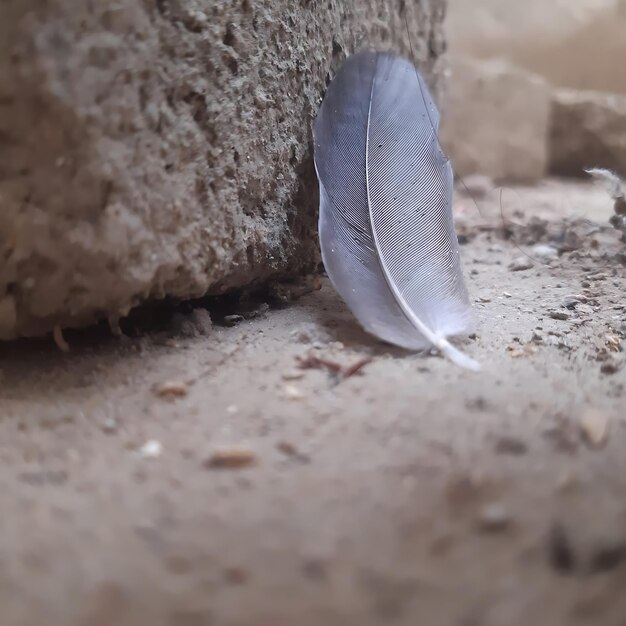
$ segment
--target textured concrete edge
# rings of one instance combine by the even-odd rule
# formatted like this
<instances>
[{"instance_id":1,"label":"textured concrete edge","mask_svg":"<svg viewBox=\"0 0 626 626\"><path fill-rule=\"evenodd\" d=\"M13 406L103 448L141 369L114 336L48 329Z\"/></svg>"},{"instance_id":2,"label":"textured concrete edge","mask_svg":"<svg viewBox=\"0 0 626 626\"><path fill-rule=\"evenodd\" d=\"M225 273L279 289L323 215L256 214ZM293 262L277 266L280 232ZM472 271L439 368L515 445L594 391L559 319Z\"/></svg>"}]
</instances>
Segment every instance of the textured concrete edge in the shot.
<instances>
[{"instance_id":1,"label":"textured concrete edge","mask_svg":"<svg viewBox=\"0 0 626 626\"><path fill-rule=\"evenodd\" d=\"M73 102L70 94L50 94L50 59L43 61L33 49L28 50L37 71L13 83L25 88L15 101L17 131L49 139L49 151L33 143L22 157L27 160L40 152L45 178L56 180L52 187L36 179L30 189L23 179L15 193L15 177L0 192L0 201L7 210L0 213L0 248L6 253L16 240L21 243L22 257L7 277L0 272L0 339L39 335L58 327L77 327L91 324L102 318L118 318L140 303L168 296L181 299L258 286L269 281L289 279L310 271L318 260L315 234L317 187L311 156L310 127L316 108L310 105L305 125L299 120L301 136L291 138L298 146L293 162L284 168L290 175L285 196L276 200L272 209L275 221L259 228L254 215L231 214L215 232L207 232L207 216L218 215L234 196L226 194L212 203L206 199L197 205L198 223L189 218L179 230L169 215L151 213L150 179L146 180L148 190L143 196L133 187L136 182L128 172L132 157L112 165L107 150L128 148L123 140L113 140L109 128L95 141L93 127L86 128L84 101ZM441 28L445 3L400 3L385 13L376 1L349 6L333 2L329 33L319 45L320 69L301 86L309 90L309 102L320 101L325 83L347 53L364 46L395 49L409 57L409 48L402 11L406 11L416 57L437 93L441 84L432 78L440 76L445 45ZM198 172L185 172L160 187L177 214L185 210L176 194L199 179ZM26 220L22 210L24 197L32 198L33 190L41 196L42 209L33 211ZM80 198L80 211L74 211L72 197L69 206L62 186L69 181ZM125 188L113 188L109 183L112 166L117 177L126 168ZM36 115L38 102L45 99L52 119ZM5 39L4 53L24 34L17 31ZM50 271L50 260L65 264L65 273ZM249 222L250 243L242 233L241 220ZM66 151L71 147L71 159L52 158L55 153ZM21 199L10 206L6 204L7 192ZM143 50L139 58L144 65L151 61ZM180 33L168 23L169 38ZM55 248L69 241L62 256ZM143 212L134 209L135 200L144 206ZM145 261L152 256L159 256L157 264ZM228 175L227 166L220 164L222 174ZM6 97L6 81L0 95ZM117 114L114 106L104 111ZM37 280L46 286L38 291ZM154 54L153 41L147 48ZM31 0L28 7L38 6Z\"/></svg>"}]
</instances>

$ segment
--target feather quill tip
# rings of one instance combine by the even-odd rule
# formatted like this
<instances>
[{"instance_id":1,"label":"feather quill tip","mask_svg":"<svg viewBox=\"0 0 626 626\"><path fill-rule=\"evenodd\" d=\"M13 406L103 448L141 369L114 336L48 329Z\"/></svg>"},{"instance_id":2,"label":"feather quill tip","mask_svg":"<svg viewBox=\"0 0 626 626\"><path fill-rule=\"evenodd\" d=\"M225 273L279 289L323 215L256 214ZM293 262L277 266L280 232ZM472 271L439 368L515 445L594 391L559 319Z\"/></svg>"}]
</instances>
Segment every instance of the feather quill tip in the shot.
<instances>
[{"instance_id":1,"label":"feather quill tip","mask_svg":"<svg viewBox=\"0 0 626 626\"><path fill-rule=\"evenodd\" d=\"M481 371L481 366L479 362L473 359L451 344L447 339L441 339L436 342L436 346L441 352L445 356L458 366L471 371Z\"/></svg>"}]
</instances>

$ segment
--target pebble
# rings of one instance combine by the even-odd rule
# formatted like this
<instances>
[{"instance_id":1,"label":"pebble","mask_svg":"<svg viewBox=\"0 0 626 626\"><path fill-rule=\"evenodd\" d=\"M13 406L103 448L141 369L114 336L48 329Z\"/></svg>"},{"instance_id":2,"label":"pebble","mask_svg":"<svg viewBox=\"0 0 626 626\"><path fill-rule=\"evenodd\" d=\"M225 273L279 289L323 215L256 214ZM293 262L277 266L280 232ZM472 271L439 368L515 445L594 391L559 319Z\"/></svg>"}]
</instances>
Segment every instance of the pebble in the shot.
<instances>
[{"instance_id":1,"label":"pebble","mask_svg":"<svg viewBox=\"0 0 626 626\"><path fill-rule=\"evenodd\" d=\"M516 456L520 456L526 454L528 450L527 444L522 440L518 438L510 436L503 436L495 443L495 453Z\"/></svg>"},{"instance_id":2,"label":"pebble","mask_svg":"<svg viewBox=\"0 0 626 626\"><path fill-rule=\"evenodd\" d=\"M291 371L284 372L281 376L283 380L289 381L296 380L301 380L304 376L304 372L299 370L289 370Z\"/></svg>"},{"instance_id":3,"label":"pebble","mask_svg":"<svg viewBox=\"0 0 626 626\"><path fill-rule=\"evenodd\" d=\"M612 375L617 373L620 369L621 365L620 361L611 358L602 363L600 370L602 374L608 375Z\"/></svg>"},{"instance_id":4,"label":"pebble","mask_svg":"<svg viewBox=\"0 0 626 626\"><path fill-rule=\"evenodd\" d=\"M550 245L544 244L538 244L533 246L531 250L533 256L541 257L547 259L552 259L558 257L558 250L554 247Z\"/></svg>"},{"instance_id":5,"label":"pebble","mask_svg":"<svg viewBox=\"0 0 626 626\"><path fill-rule=\"evenodd\" d=\"M119 424L117 420L113 418L107 418L102 424L101 428L104 433L108 434L112 434L116 432L118 428Z\"/></svg>"},{"instance_id":6,"label":"pebble","mask_svg":"<svg viewBox=\"0 0 626 626\"><path fill-rule=\"evenodd\" d=\"M609 418L607 414L596 409L588 409L582 415L580 419L580 428L583 439L590 448L597 449L604 447L608 441L609 431Z\"/></svg>"},{"instance_id":7,"label":"pebble","mask_svg":"<svg viewBox=\"0 0 626 626\"><path fill-rule=\"evenodd\" d=\"M571 316L568 312L559 310L552 310L550 311L549 312L549 316L553 319L564 321L570 319Z\"/></svg>"},{"instance_id":8,"label":"pebble","mask_svg":"<svg viewBox=\"0 0 626 626\"><path fill-rule=\"evenodd\" d=\"M161 455L163 448L162 444L156 440L148 440L139 450L139 454L144 458L157 458Z\"/></svg>"},{"instance_id":9,"label":"pebble","mask_svg":"<svg viewBox=\"0 0 626 626\"><path fill-rule=\"evenodd\" d=\"M519 257L513 261L508 267L509 270L514 272L519 271L523 271L531 269L534 265L532 261L525 257Z\"/></svg>"},{"instance_id":10,"label":"pebble","mask_svg":"<svg viewBox=\"0 0 626 626\"><path fill-rule=\"evenodd\" d=\"M196 328L199 334L204 335L209 335L213 329L213 325L209 310L198 308L193 310L190 316L192 321Z\"/></svg>"},{"instance_id":11,"label":"pebble","mask_svg":"<svg viewBox=\"0 0 626 626\"><path fill-rule=\"evenodd\" d=\"M573 296L569 296L565 298L564 297L562 304L563 307L567 309L571 310L575 309L578 304L581 303L579 299Z\"/></svg>"},{"instance_id":12,"label":"pebble","mask_svg":"<svg viewBox=\"0 0 626 626\"><path fill-rule=\"evenodd\" d=\"M284 395L287 399L294 400L300 400L305 397L303 392L298 388L293 385L286 385L284 388Z\"/></svg>"},{"instance_id":13,"label":"pebble","mask_svg":"<svg viewBox=\"0 0 626 626\"><path fill-rule=\"evenodd\" d=\"M224 324L228 326L234 326L238 324L244 320L244 319L243 315L236 314L232 314L230 315L226 315L223 320Z\"/></svg>"},{"instance_id":14,"label":"pebble","mask_svg":"<svg viewBox=\"0 0 626 626\"><path fill-rule=\"evenodd\" d=\"M250 466L256 463L257 458L254 452L247 448L234 447L217 450L204 462L204 466L209 469L239 469Z\"/></svg>"},{"instance_id":15,"label":"pebble","mask_svg":"<svg viewBox=\"0 0 626 626\"><path fill-rule=\"evenodd\" d=\"M168 398L182 397L188 394L188 384L182 381L167 381L155 387L155 392L159 397Z\"/></svg>"},{"instance_id":16,"label":"pebble","mask_svg":"<svg viewBox=\"0 0 626 626\"><path fill-rule=\"evenodd\" d=\"M498 502L494 502L484 506L480 512L478 519L478 525L480 530L491 533L500 532L505 530L510 527L512 520L510 513L502 503Z\"/></svg>"}]
</instances>

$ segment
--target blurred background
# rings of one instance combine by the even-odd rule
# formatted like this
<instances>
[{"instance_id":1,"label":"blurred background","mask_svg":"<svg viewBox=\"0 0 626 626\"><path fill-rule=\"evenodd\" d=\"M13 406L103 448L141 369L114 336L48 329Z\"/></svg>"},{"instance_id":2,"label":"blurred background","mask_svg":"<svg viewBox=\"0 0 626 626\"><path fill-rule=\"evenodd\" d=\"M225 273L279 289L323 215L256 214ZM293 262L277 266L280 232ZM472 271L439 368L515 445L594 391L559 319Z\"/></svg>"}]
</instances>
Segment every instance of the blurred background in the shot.
<instances>
[{"instance_id":1,"label":"blurred background","mask_svg":"<svg viewBox=\"0 0 626 626\"><path fill-rule=\"evenodd\" d=\"M595 166L612 168L623 175L626 170L626 74L622 66L626 55L626 0L526 0L450 0L447 19L450 66L447 107L443 136L460 175L485 174L503 182L534 182L547 175L582 176L584 167Z\"/></svg>"}]
</instances>

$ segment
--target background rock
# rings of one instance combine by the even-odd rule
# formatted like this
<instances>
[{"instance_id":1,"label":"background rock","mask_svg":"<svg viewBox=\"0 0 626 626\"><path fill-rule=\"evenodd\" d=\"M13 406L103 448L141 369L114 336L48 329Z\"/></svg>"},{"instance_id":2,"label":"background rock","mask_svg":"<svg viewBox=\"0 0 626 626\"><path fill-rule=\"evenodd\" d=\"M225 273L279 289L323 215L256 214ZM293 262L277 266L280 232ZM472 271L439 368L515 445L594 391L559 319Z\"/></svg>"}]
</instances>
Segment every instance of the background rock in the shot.
<instances>
[{"instance_id":1,"label":"background rock","mask_svg":"<svg viewBox=\"0 0 626 626\"><path fill-rule=\"evenodd\" d=\"M626 0L528 0L524 2L513 0L451 0L447 22L452 55L485 59L498 57L543 76L556 86L614 92L626 92L626 75L622 67L622 61L626 56Z\"/></svg>"},{"instance_id":2,"label":"background rock","mask_svg":"<svg viewBox=\"0 0 626 626\"><path fill-rule=\"evenodd\" d=\"M555 91L553 100L550 129L550 172L557 175L572 176L580 176L585 168L602 167L626 174L626 95L566 90Z\"/></svg>"},{"instance_id":3,"label":"background rock","mask_svg":"<svg viewBox=\"0 0 626 626\"><path fill-rule=\"evenodd\" d=\"M545 175L547 162L547 147L546 140L550 108L551 91L549 85L539 77L501 61L483 62L468 60L463 61L457 58L453 62L449 81L445 112L442 118L441 138L444 148L451 157L456 173L465 176L483 174L501 181L536 181Z\"/></svg>"},{"instance_id":4,"label":"background rock","mask_svg":"<svg viewBox=\"0 0 626 626\"><path fill-rule=\"evenodd\" d=\"M327 81L347 53L367 44L408 52L405 11L420 68L432 79L439 73L437 61L443 49L443 1L390 4L383 0L277 1L217 3L210 0L159 0L152 2L81 3L76 0L9 0L0 6L0 339L43 333L56 326L79 326L103 317L118 317L143 300L168 296L187 298L300 274L313 266L318 254L315 237L317 188L310 153L311 124Z\"/></svg>"}]
</instances>

